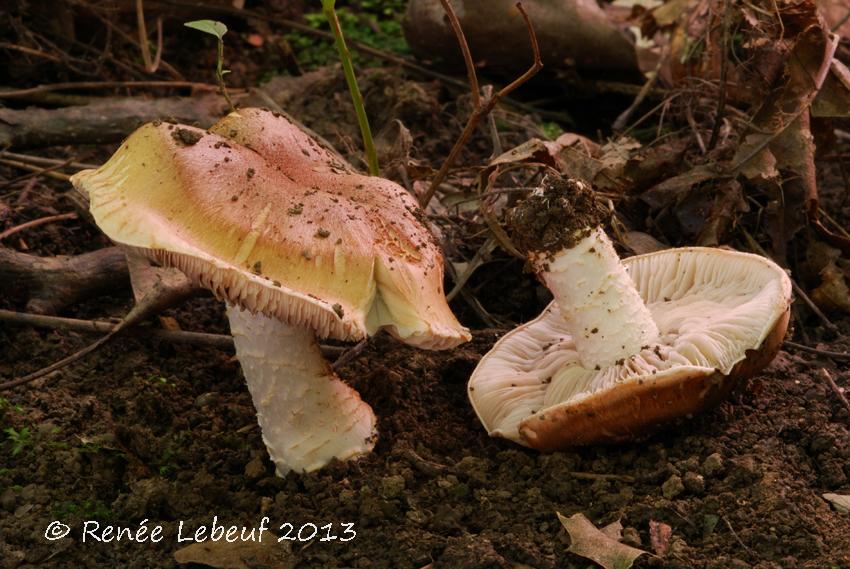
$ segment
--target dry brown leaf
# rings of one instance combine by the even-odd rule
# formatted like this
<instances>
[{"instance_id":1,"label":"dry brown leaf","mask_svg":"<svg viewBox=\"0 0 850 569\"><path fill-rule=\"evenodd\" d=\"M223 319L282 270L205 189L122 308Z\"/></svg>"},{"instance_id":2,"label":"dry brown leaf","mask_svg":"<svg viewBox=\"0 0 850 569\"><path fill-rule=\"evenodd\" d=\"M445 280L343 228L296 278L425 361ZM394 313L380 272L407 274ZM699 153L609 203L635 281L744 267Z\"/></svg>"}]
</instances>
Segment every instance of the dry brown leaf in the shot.
<instances>
[{"instance_id":1,"label":"dry brown leaf","mask_svg":"<svg viewBox=\"0 0 850 569\"><path fill-rule=\"evenodd\" d=\"M632 252L637 255L647 254L653 252L670 248L669 245L666 245L649 234L638 231L629 231L622 234L622 244Z\"/></svg>"},{"instance_id":2,"label":"dry brown leaf","mask_svg":"<svg viewBox=\"0 0 850 569\"><path fill-rule=\"evenodd\" d=\"M288 543L278 543L276 537L272 535L266 535L262 542L238 541L230 543L226 541L210 541L195 543L175 551L174 558L179 564L194 563L218 569L258 569L270 567L277 569L292 569L295 565L295 560L292 554Z\"/></svg>"},{"instance_id":3,"label":"dry brown leaf","mask_svg":"<svg viewBox=\"0 0 850 569\"><path fill-rule=\"evenodd\" d=\"M836 310L840 310L846 313L850 313L850 289L847 284L844 273L838 268L833 261L820 271L821 283L810 295L811 299L822 309L828 312Z\"/></svg>"},{"instance_id":4,"label":"dry brown leaf","mask_svg":"<svg viewBox=\"0 0 850 569\"><path fill-rule=\"evenodd\" d=\"M836 510L842 513L850 513L850 495L843 495L831 493L824 493L823 497L831 503Z\"/></svg>"},{"instance_id":5,"label":"dry brown leaf","mask_svg":"<svg viewBox=\"0 0 850 569\"><path fill-rule=\"evenodd\" d=\"M598 529L582 514L578 513L568 518L557 513L559 519L571 537L571 544L568 551L576 555L592 560L605 569L629 569L637 558L646 552L621 543ZM610 526L606 528L611 534Z\"/></svg>"}]
</instances>

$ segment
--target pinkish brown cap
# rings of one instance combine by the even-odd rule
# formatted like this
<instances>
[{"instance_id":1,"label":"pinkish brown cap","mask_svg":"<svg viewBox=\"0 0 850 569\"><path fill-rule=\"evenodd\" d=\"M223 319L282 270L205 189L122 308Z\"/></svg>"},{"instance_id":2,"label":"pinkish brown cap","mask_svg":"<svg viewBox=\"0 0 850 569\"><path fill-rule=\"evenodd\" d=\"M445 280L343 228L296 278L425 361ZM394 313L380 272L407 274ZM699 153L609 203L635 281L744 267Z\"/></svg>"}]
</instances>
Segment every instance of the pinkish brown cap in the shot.
<instances>
[{"instance_id":1,"label":"pinkish brown cap","mask_svg":"<svg viewBox=\"0 0 850 569\"><path fill-rule=\"evenodd\" d=\"M340 158L324 148L282 116L261 109L242 109L229 115L207 131L183 125L151 122L135 131L104 166L75 174L73 184L90 198L92 212L99 226L114 241L137 249L158 262L178 268L226 301L313 330L320 336L354 341L383 327L403 342L430 349L450 348L470 338L449 309L443 292L443 256L423 221L417 203L403 188L388 180L359 174Z\"/></svg>"}]
</instances>

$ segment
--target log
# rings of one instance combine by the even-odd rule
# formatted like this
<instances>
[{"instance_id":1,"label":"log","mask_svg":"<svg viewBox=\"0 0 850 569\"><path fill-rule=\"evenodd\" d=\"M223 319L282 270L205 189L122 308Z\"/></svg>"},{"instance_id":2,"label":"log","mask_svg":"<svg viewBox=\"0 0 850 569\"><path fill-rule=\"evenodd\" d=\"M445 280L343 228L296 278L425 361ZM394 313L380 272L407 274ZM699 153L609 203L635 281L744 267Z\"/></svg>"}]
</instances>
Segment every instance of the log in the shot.
<instances>
[{"instance_id":1,"label":"log","mask_svg":"<svg viewBox=\"0 0 850 569\"><path fill-rule=\"evenodd\" d=\"M63 308L83 299L105 292L126 287L130 282L124 253L119 247L111 247L75 256L40 257L0 247L0 294L24 294L28 298L27 311L39 314L54 314Z\"/></svg>"},{"instance_id":2,"label":"log","mask_svg":"<svg viewBox=\"0 0 850 569\"><path fill-rule=\"evenodd\" d=\"M24 109L0 108L0 148L21 149L65 145L111 143L120 141L141 124L160 119L171 119L205 128L217 121L229 109L225 100L217 95L208 94L203 96L188 98L173 97L153 99L131 98L105 98L86 105L51 109L30 108Z\"/></svg>"}]
</instances>

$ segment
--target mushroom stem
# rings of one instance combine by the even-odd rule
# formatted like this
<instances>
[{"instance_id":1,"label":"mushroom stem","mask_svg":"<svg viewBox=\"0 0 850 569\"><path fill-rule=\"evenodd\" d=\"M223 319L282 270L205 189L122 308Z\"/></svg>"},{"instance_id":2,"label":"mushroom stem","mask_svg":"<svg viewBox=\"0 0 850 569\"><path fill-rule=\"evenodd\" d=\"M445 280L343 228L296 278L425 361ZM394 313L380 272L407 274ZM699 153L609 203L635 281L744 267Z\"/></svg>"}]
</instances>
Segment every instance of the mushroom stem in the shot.
<instances>
[{"instance_id":1,"label":"mushroom stem","mask_svg":"<svg viewBox=\"0 0 850 569\"><path fill-rule=\"evenodd\" d=\"M581 365L588 369L598 369L612 365L637 353L644 347L653 343L659 337L659 330L638 292L633 281L622 264L609 238L601 227L597 227L572 247L558 252L548 259L537 255L532 255L532 260L542 281L552 293L575 343Z\"/></svg>"},{"instance_id":2,"label":"mushroom stem","mask_svg":"<svg viewBox=\"0 0 850 569\"><path fill-rule=\"evenodd\" d=\"M361 400L357 392L338 378L323 357L313 332L303 328L293 327L274 319L228 304L227 312L237 354L255 406L264 441L279 476L284 476L288 471L307 472L321 468L333 459L345 460L369 452L374 445L376 437L375 416L370 406Z\"/></svg>"},{"instance_id":3,"label":"mushroom stem","mask_svg":"<svg viewBox=\"0 0 850 569\"><path fill-rule=\"evenodd\" d=\"M575 344L581 366L589 370L608 367L632 356L658 339L659 330L605 232L603 226L611 211L599 201L590 185L580 180L557 177L546 177L542 187L524 200L510 212L508 221L513 230L514 242L527 256L541 280L552 292Z\"/></svg>"}]
</instances>

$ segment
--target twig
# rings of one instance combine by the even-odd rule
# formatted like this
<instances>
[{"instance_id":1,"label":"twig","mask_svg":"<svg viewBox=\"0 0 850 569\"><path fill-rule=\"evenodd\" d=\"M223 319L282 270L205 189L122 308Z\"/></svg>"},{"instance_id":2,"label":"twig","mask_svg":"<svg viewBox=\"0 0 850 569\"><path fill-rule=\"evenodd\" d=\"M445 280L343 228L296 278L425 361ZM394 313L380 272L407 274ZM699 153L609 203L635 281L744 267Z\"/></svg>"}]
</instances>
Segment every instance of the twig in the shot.
<instances>
[{"instance_id":1,"label":"twig","mask_svg":"<svg viewBox=\"0 0 850 569\"><path fill-rule=\"evenodd\" d=\"M827 329L834 333L838 333L838 327L833 323L829 319L817 306L797 283L793 278L791 282L794 293L801 298L804 302L818 317ZM745 237L751 249L765 257L770 258L770 257L749 232L741 226L741 230Z\"/></svg>"},{"instance_id":2,"label":"twig","mask_svg":"<svg viewBox=\"0 0 850 569\"><path fill-rule=\"evenodd\" d=\"M695 121L690 103L685 105L685 111L686 119L689 125L693 132L701 152L703 155L707 153L707 148L699 131L698 126Z\"/></svg>"},{"instance_id":3,"label":"twig","mask_svg":"<svg viewBox=\"0 0 850 569\"><path fill-rule=\"evenodd\" d=\"M815 314L826 328L832 332L837 334L839 331L837 326L833 323L828 318L797 283L794 279L791 279L792 287L794 291Z\"/></svg>"},{"instance_id":4,"label":"twig","mask_svg":"<svg viewBox=\"0 0 850 569\"><path fill-rule=\"evenodd\" d=\"M449 21L461 50L467 73L474 109L480 108L481 102L476 71L465 35L457 17L451 5L448 0L440 0L441 5L448 16Z\"/></svg>"},{"instance_id":5,"label":"twig","mask_svg":"<svg viewBox=\"0 0 850 569\"><path fill-rule=\"evenodd\" d=\"M54 372L80 359L93 352L110 340L120 331L116 325L109 333L82 349L48 366L30 374L6 382L0 383L0 391L10 389L36 380Z\"/></svg>"},{"instance_id":6,"label":"twig","mask_svg":"<svg viewBox=\"0 0 850 569\"><path fill-rule=\"evenodd\" d=\"M590 480L603 480L620 481L628 483L635 482L635 477L627 475L605 474L601 474L584 472L569 472L569 476L577 479Z\"/></svg>"},{"instance_id":7,"label":"twig","mask_svg":"<svg viewBox=\"0 0 850 569\"><path fill-rule=\"evenodd\" d=\"M7 151L0 151L0 157L7 158L33 164L44 166L55 166L64 167L66 166L77 169L96 169L100 165L74 161L71 159L62 160L24 154Z\"/></svg>"},{"instance_id":8,"label":"twig","mask_svg":"<svg viewBox=\"0 0 850 569\"><path fill-rule=\"evenodd\" d=\"M841 388L837 385L829 372L825 368L820 368L818 371L821 376L828 384L832 390L840 400L846 410L850 413L850 403Z\"/></svg>"},{"instance_id":9,"label":"twig","mask_svg":"<svg viewBox=\"0 0 850 569\"><path fill-rule=\"evenodd\" d=\"M117 326L114 322L68 318L4 310L0 310L0 321L13 324L19 324L42 328L87 333L109 333ZM145 327L140 327L136 330L142 334L176 343L213 347L224 349L233 349L232 336L207 333L165 330Z\"/></svg>"},{"instance_id":10,"label":"twig","mask_svg":"<svg viewBox=\"0 0 850 569\"><path fill-rule=\"evenodd\" d=\"M163 45L163 27L162 16L157 16L157 51L152 61L148 41L148 37L144 13L144 0L136 0L136 11L138 28L139 42L145 69L149 73L155 73L160 65Z\"/></svg>"},{"instance_id":11,"label":"twig","mask_svg":"<svg viewBox=\"0 0 850 569\"><path fill-rule=\"evenodd\" d=\"M36 94L48 92L70 90L95 89L130 88L190 88L202 91L218 91L220 87L211 84L187 81L150 80L152 81L93 81L47 84L25 89L0 91L0 99L9 98L21 98Z\"/></svg>"},{"instance_id":12,"label":"twig","mask_svg":"<svg viewBox=\"0 0 850 569\"><path fill-rule=\"evenodd\" d=\"M730 13L729 4L729 0L724 0L723 30L722 43L722 49L719 92L717 108L715 119L708 145L707 150L710 151L714 149L717 143L719 135L720 127L722 123L725 110L727 90L728 47L729 37L729 19Z\"/></svg>"},{"instance_id":13,"label":"twig","mask_svg":"<svg viewBox=\"0 0 850 569\"><path fill-rule=\"evenodd\" d=\"M0 241L21 231L52 222L75 219L78 217L76 213L71 212L44 217L26 222L8 229L0 233Z\"/></svg>"},{"instance_id":14,"label":"twig","mask_svg":"<svg viewBox=\"0 0 850 569\"><path fill-rule=\"evenodd\" d=\"M28 383L60 369L77 361L96 350L125 330L136 326L148 318L159 314L165 309L175 305L196 293L197 289L186 279L175 286L165 281L160 281L128 312L126 316L105 335L82 349L48 366L22 377L0 384L0 390L6 389Z\"/></svg>"},{"instance_id":15,"label":"twig","mask_svg":"<svg viewBox=\"0 0 850 569\"><path fill-rule=\"evenodd\" d=\"M619 133L619 137L625 137L632 131L653 115L660 110L666 111L667 106L674 100L684 93L679 91L671 94L629 126L625 131Z\"/></svg>"},{"instance_id":16,"label":"twig","mask_svg":"<svg viewBox=\"0 0 850 569\"><path fill-rule=\"evenodd\" d=\"M725 516L721 516L725 524L736 540L750 555L753 555L753 551L743 542L734 529L729 521Z\"/></svg>"},{"instance_id":17,"label":"twig","mask_svg":"<svg viewBox=\"0 0 850 569\"><path fill-rule=\"evenodd\" d=\"M70 163L66 161L58 164L42 167L35 171L33 171L18 177L7 181L0 184L0 190L18 183L32 178L36 178L49 172L59 170Z\"/></svg>"},{"instance_id":18,"label":"twig","mask_svg":"<svg viewBox=\"0 0 850 569\"><path fill-rule=\"evenodd\" d=\"M11 50L30 55L58 62L63 62L61 57L39 50L6 42L0 42L0 49L4 49Z\"/></svg>"},{"instance_id":19,"label":"twig","mask_svg":"<svg viewBox=\"0 0 850 569\"><path fill-rule=\"evenodd\" d=\"M104 321L79 319L18 312L0 309L0 321L15 324L27 325L39 328L87 333L108 333L116 327L116 323ZM233 338L229 335L200 332L166 330L144 326L140 326L136 330L139 334L167 341L177 344L204 346L222 349L233 349ZM347 353L356 348L359 344L349 348L340 346L320 345L322 352L327 358Z\"/></svg>"},{"instance_id":20,"label":"twig","mask_svg":"<svg viewBox=\"0 0 850 569\"><path fill-rule=\"evenodd\" d=\"M625 110L617 117L612 126L613 131L617 132L625 128L631 117L650 93L657 82L661 65L665 58L663 52L655 70L641 88L637 95L629 107Z\"/></svg>"},{"instance_id":21,"label":"twig","mask_svg":"<svg viewBox=\"0 0 850 569\"><path fill-rule=\"evenodd\" d=\"M791 349L826 357L831 359L843 361L850 361L850 353L837 352L815 348L791 341L787 340L783 342L783 346Z\"/></svg>"},{"instance_id":22,"label":"twig","mask_svg":"<svg viewBox=\"0 0 850 569\"><path fill-rule=\"evenodd\" d=\"M361 353L368 344L370 337L368 337L358 342L358 343L342 352L332 366L333 370L336 371L341 367L351 361Z\"/></svg>"},{"instance_id":23,"label":"twig","mask_svg":"<svg viewBox=\"0 0 850 569\"><path fill-rule=\"evenodd\" d=\"M540 54L537 38L530 20L521 3L517 2L516 6L525 21L534 57L533 63L527 71L511 83L500 90L482 104L473 110L462 133L455 143L446 159L432 181L430 187L420 200L420 206L424 209L431 200L464 146L481 119L489 113L497 105L499 101L538 73L543 66ZM457 18L450 4L446 2L447 13L450 20ZM465 39L460 35L457 41L465 43ZM477 101L474 96L473 102Z\"/></svg>"},{"instance_id":24,"label":"twig","mask_svg":"<svg viewBox=\"0 0 850 569\"><path fill-rule=\"evenodd\" d=\"M477 268L482 265L485 258L492 252L497 243L496 237L490 236L478 250L462 275L459 275L455 282L453 289L446 295L446 300L450 302L453 299L459 294Z\"/></svg>"},{"instance_id":25,"label":"twig","mask_svg":"<svg viewBox=\"0 0 850 569\"><path fill-rule=\"evenodd\" d=\"M377 154L363 100L356 78L350 53L335 10L335 0L322 0L323 11L331 27L347 84L356 114L363 141L369 172L372 176L378 176L380 172L377 158Z\"/></svg>"},{"instance_id":26,"label":"twig","mask_svg":"<svg viewBox=\"0 0 850 569\"><path fill-rule=\"evenodd\" d=\"M50 168L45 168L40 166L36 166L13 160L4 159L0 159L0 163L5 165L32 172L66 182L70 181L70 176L66 174L54 171Z\"/></svg>"}]
</instances>

